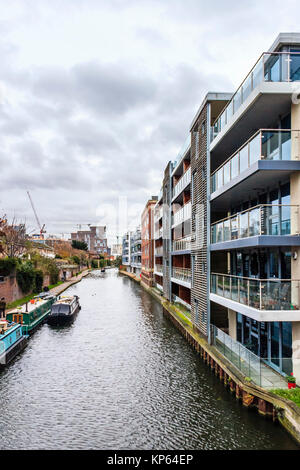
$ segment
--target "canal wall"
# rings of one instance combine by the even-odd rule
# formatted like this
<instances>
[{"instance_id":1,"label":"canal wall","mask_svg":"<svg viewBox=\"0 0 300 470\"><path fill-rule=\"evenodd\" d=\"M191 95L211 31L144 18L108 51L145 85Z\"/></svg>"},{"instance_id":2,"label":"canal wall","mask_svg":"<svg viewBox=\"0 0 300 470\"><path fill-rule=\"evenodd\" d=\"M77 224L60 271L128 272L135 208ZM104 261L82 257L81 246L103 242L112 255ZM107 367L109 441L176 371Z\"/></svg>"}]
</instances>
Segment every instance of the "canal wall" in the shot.
<instances>
[{"instance_id":1,"label":"canal wall","mask_svg":"<svg viewBox=\"0 0 300 470\"><path fill-rule=\"evenodd\" d=\"M256 410L261 416L271 418L273 422L278 421L289 433L300 446L300 408L293 402L275 394L246 380L245 376L214 347L208 344L207 340L196 331L191 321L178 309L153 288L150 288L138 278L130 273L119 271L137 282L162 305L164 314L169 318L189 344L193 348L203 361L219 379L230 392L247 408Z\"/></svg>"}]
</instances>

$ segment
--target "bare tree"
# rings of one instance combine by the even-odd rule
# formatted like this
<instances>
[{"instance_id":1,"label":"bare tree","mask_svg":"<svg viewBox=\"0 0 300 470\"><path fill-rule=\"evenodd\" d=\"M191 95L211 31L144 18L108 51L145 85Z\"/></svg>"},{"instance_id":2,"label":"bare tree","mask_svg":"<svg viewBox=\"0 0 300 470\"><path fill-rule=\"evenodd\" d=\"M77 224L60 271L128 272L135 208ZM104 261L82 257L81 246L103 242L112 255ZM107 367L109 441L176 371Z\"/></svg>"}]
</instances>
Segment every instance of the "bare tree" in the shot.
<instances>
[{"instance_id":1,"label":"bare tree","mask_svg":"<svg viewBox=\"0 0 300 470\"><path fill-rule=\"evenodd\" d=\"M19 257L25 252L28 241L26 239L26 229L25 224L21 223L17 224L15 218L10 225L5 216L0 219L0 251L4 256L11 257Z\"/></svg>"}]
</instances>

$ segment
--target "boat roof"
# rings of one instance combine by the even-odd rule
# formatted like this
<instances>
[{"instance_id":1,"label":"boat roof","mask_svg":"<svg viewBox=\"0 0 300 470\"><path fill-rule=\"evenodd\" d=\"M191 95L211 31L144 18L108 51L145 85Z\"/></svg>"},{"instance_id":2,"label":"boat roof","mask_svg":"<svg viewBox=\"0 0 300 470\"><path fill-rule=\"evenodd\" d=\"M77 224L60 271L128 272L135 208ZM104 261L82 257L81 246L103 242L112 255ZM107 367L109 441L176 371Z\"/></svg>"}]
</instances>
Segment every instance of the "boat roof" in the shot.
<instances>
[{"instance_id":1,"label":"boat roof","mask_svg":"<svg viewBox=\"0 0 300 470\"><path fill-rule=\"evenodd\" d=\"M3 333L4 334L0 333L0 340L1 340L7 336L14 331L14 330L23 327L19 324L14 322L11 322L7 321L7 330ZM1 320L2 322L4 321L2 320ZM0 329L1 331L1 326Z\"/></svg>"},{"instance_id":2,"label":"boat roof","mask_svg":"<svg viewBox=\"0 0 300 470\"><path fill-rule=\"evenodd\" d=\"M54 304L54 305L57 304L69 304L77 298L77 296L61 296L60 299L57 300Z\"/></svg>"},{"instance_id":3,"label":"boat roof","mask_svg":"<svg viewBox=\"0 0 300 470\"><path fill-rule=\"evenodd\" d=\"M49 299L53 296L49 296L49 298L41 299L43 298L34 298L35 302L36 303L31 303L29 300L27 303L27 308L28 312L26 312L26 304L23 304L23 305L19 307L9 311L8 314L18 314L29 313L49 301Z\"/></svg>"}]
</instances>

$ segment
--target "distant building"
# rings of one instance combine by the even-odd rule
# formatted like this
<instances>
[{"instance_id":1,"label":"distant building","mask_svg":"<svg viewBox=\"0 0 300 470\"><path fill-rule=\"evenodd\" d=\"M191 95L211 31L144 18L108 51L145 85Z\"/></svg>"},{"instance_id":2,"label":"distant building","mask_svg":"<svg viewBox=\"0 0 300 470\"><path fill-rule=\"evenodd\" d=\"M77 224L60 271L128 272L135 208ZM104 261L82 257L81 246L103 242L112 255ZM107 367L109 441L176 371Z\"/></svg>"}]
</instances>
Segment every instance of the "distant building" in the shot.
<instances>
[{"instance_id":1,"label":"distant building","mask_svg":"<svg viewBox=\"0 0 300 470\"><path fill-rule=\"evenodd\" d=\"M141 265L142 263L141 272L141 281L145 283L149 287L151 287L153 283L154 255L154 209L157 202L157 196L152 196L152 198L148 201L142 214L141 221Z\"/></svg>"},{"instance_id":2,"label":"distant building","mask_svg":"<svg viewBox=\"0 0 300 470\"><path fill-rule=\"evenodd\" d=\"M106 226L90 226L88 230L82 231L82 230L72 233L71 232L71 237L72 241L74 240L84 242L87 244L89 252L94 255L110 255L110 250L108 247L107 243Z\"/></svg>"}]
</instances>

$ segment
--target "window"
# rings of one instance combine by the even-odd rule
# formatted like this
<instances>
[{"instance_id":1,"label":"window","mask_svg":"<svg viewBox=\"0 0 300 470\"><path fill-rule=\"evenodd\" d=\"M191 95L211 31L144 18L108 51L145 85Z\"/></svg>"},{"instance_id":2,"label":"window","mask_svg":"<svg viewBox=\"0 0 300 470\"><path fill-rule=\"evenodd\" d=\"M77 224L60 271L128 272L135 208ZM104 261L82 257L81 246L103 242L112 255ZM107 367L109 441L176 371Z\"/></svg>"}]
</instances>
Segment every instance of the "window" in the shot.
<instances>
[{"instance_id":1,"label":"window","mask_svg":"<svg viewBox=\"0 0 300 470\"><path fill-rule=\"evenodd\" d=\"M201 126L201 130L202 136L204 136L206 128L206 123L207 122L203 121Z\"/></svg>"}]
</instances>

